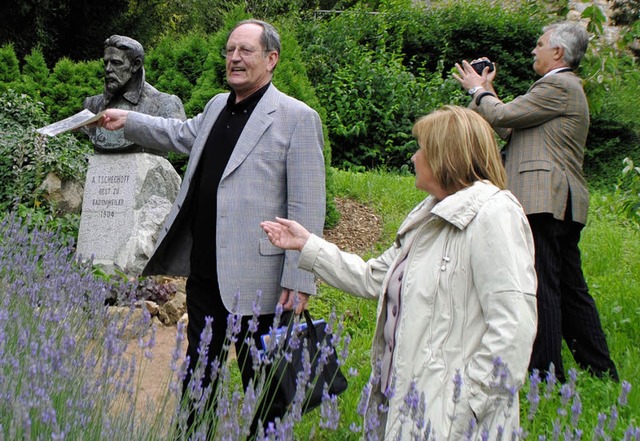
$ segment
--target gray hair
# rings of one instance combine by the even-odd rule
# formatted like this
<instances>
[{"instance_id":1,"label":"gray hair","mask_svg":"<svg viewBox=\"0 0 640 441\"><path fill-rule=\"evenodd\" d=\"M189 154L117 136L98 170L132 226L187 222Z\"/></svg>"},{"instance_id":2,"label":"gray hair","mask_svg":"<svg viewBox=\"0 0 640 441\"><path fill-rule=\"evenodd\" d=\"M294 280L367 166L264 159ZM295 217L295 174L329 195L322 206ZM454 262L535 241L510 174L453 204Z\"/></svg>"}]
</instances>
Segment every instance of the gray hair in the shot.
<instances>
[{"instance_id":1,"label":"gray hair","mask_svg":"<svg viewBox=\"0 0 640 441\"><path fill-rule=\"evenodd\" d=\"M248 19L239 22L230 30L227 36L227 41L233 31L239 27L246 24L255 24L260 26L264 29L261 38L261 43L265 52L275 51L280 55L281 47L280 37L274 26L264 21L253 19Z\"/></svg>"},{"instance_id":2,"label":"gray hair","mask_svg":"<svg viewBox=\"0 0 640 441\"><path fill-rule=\"evenodd\" d=\"M574 22L564 21L544 27L543 32L551 31L549 38L549 45L553 48L559 47L564 49L563 62L574 70L578 67L582 58L586 52L589 41L589 35L585 28L580 23Z\"/></svg>"},{"instance_id":3,"label":"gray hair","mask_svg":"<svg viewBox=\"0 0 640 441\"><path fill-rule=\"evenodd\" d=\"M143 46L137 41L129 37L117 35L113 35L104 41L104 49L111 47L118 49L126 53L130 60L140 59L144 63L144 55L145 57Z\"/></svg>"}]
</instances>

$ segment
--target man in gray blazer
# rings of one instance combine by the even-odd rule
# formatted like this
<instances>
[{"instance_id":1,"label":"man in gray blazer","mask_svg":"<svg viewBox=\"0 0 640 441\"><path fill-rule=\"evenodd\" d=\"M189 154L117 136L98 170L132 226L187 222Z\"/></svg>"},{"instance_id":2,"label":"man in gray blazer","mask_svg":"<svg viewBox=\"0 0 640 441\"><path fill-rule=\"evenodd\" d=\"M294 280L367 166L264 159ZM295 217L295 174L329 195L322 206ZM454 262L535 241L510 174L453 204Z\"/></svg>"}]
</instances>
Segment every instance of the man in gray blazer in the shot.
<instances>
[{"instance_id":1,"label":"man in gray blazer","mask_svg":"<svg viewBox=\"0 0 640 441\"><path fill-rule=\"evenodd\" d=\"M182 186L152 256L142 274L187 275L188 349L190 371L185 379L183 393L188 389L190 376L198 358L198 351L207 316L213 318L213 337L208 349L207 371L203 387L209 383L210 361L219 356L222 362L227 358L223 348L229 312L242 315L236 349L245 387L253 375L252 363L244 336L254 325L250 319L256 312L259 316L257 330L253 331L254 340L260 348L259 336L269 331L278 302L288 311L295 306L298 313L306 307L309 295L315 293L315 281L311 273L297 269L299 253L281 250L270 243L260 228L260 222L277 216L292 218L312 229L317 234L322 234L325 210L325 176L322 127L318 114L303 103L280 92L270 83L281 51L278 32L270 24L255 20L239 22L230 32L225 48L227 81L233 92L216 95L210 100L202 113L188 120L168 119L114 109L108 110L98 124L110 130L124 129L125 137L138 144L161 150L185 153L190 155ZM283 414L283 409L272 409L270 413L260 415L265 423Z\"/></svg>"},{"instance_id":2,"label":"man in gray blazer","mask_svg":"<svg viewBox=\"0 0 640 441\"><path fill-rule=\"evenodd\" d=\"M579 366L596 375L618 379L617 370L611 358L594 300L590 295L582 272L580 252L578 245L581 231L587 220L589 196L582 170L585 146L589 124L589 110L581 79L574 74L586 50L590 38L581 23L563 22L545 27L534 51L534 71L543 78L534 83L526 94L506 104L497 98L493 83L497 72L486 67L480 76L467 61L457 64L458 75L453 75L472 96L470 107L483 116L507 143L503 150L509 188L523 205L532 229L536 250L535 262L538 279L538 329L529 368L536 369L543 375L554 365L556 378L562 382L566 380L561 355L563 337Z\"/></svg>"}]
</instances>

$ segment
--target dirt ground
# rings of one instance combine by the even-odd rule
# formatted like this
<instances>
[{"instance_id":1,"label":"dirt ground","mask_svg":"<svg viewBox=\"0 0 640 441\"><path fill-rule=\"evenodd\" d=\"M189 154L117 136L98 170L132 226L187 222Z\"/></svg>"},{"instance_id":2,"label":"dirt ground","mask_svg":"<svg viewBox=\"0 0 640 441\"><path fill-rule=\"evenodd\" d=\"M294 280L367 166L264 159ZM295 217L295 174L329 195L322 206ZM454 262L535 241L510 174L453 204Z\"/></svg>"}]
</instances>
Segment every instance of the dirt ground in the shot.
<instances>
[{"instance_id":1,"label":"dirt ground","mask_svg":"<svg viewBox=\"0 0 640 441\"><path fill-rule=\"evenodd\" d=\"M352 200L336 198L336 204L341 216L338 226L324 232L325 238L347 251L362 254L372 250L381 233L381 220L370 208L365 205ZM139 377L138 396L138 410L145 418L149 418L147 403L155 403L162 399L167 390L167 382L170 376L170 365L173 353L176 346L177 326L163 326L158 324L155 337L155 346L152 352L153 356L150 360L145 359L144 368ZM139 358L140 351L136 341L132 341L129 347L129 353L136 353ZM181 350L182 357L186 349L186 337Z\"/></svg>"}]
</instances>

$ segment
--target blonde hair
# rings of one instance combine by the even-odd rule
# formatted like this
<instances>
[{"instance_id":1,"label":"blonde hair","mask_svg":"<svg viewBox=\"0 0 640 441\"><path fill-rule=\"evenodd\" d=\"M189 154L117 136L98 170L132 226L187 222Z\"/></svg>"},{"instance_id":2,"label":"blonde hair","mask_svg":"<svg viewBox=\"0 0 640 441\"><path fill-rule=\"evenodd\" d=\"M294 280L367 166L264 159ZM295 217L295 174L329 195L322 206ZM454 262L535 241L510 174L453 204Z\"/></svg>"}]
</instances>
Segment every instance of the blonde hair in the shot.
<instances>
[{"instance_id":1,"label":"blonde hair","mask_svg":"<svg viewBox=\"0 0 640 441\"><path fill-rule=\"evenodd\" d=\"M487 180L501 189L506 189L506 176L493 130L489 124L477 113L467 108L456 106L444 106L421 118L415 123L412 131L428 163L437 182L447 194L452 194L471 185L477 180Z\"/></svg>"}]
</instances>

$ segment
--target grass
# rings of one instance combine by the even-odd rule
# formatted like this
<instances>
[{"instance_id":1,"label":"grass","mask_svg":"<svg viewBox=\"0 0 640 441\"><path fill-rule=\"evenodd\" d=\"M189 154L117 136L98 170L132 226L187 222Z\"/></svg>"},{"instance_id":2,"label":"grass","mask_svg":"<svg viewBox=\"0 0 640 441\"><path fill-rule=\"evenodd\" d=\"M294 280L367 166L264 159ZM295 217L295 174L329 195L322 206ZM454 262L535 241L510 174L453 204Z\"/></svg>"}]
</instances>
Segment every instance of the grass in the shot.
<instances>
[{"instance_id":1,"label":"grass","mask_svg":"<svg viewBox=\"0 0 640 441\"><path fill-rule=\"evenodd\" d=\"M123 356L124 346L131 340L123 323L109 321L99 306L108 290L115 289L90 280L90 269L74 266L66 254L52 248L55 241L52 235L35 236L21 233L15 245L8 244L6 224L0 224L0 308L0 439L166 440L176 435L166 429L174 416L174 407L167 404L177 393L175 378L159 379L168 385L166 402L156 404L155 410L164 409L160 415L141 425L135 414L141 403L137 403L135 365L143 366L146 352L153 350L152 336L140 335L138 361ZM555 434L564 439L639 439L640 433L625 433L628 427L640 426L640 316L639 280L640 274L640 228L611 211L611 194L601 191L593 191L589 222L582 238L583 266L592 294L597 303L613 357L622 379L633 385L625 404L618 402L623 384L593 378L579 371L570 391L557 389L541 400L533 419L527 417L535 406L528 395L530 382L520 392L522 426L529 439L557 439ZM362 419L357 410L361 392L368 380L371 339L375 325L376 303L347 295L322 283L319 296L310 303L311 315L328 318L333 310L341 316L346 332L351 335L350 354L343 369L348 374L349 388L339 397L340 423L337 430L322 429L321 409L310 412L295 427L296 438L316 440L357 440L361 436L352 432L351 425L362 426ZM414 177L380 172L358 173L335 171L336 196L351 198L372 207L382 220L384 230L375 252L382 252L393 240L395 232L406 215L426 195L414 188ZM566 348L564 358L567 369L577 368ZM240 383L234 363L230 377L234 387ZM603 423L605 438L599 438L599 419ZM175 375L178 368L174 366L170 375ZM93 316L86 311L101 311ZM535 391L544 397L544 390ZM183 348L173 356L181 355Z\"/></svg>"}]
</instances>

